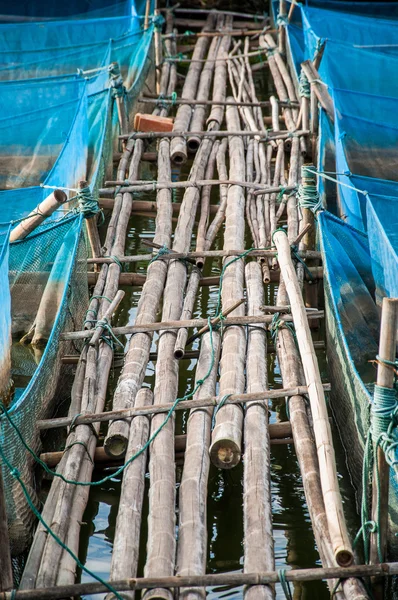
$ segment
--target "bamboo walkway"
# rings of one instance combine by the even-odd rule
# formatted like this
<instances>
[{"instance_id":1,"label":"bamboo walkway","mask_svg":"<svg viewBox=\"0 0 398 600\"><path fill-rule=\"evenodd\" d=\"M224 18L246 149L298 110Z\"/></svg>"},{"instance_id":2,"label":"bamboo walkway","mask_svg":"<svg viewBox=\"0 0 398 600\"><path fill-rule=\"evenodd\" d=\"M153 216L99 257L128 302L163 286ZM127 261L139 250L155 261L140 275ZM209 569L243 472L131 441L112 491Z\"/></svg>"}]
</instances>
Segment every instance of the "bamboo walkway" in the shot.
<instances>
[{"instance_id":1,"label":"bamboo walkway","mask_svg":"<svg viewBox=\"0 0 398 600\"><path fill-rule=\"evenodd\" d=\"M360 576L398 572L395 562L387 567L356 565L343 513L325 395L310 329L324 316L317 306L317 282L323 278L320 257L314 247L314 218L311 209L298 207L297 191L315 183L302 166L314 160L315 119L310 119L311 98L299 95L285 59L283 29L278 37L268 22L240 13L189 10L188 21L181 10L166 10L163 37L156 33L157 97L143 91L139 103L159 118L175 113L173 133L134 133L121 118L123 147L114 181L104 182L100 203L112 212L103 246L98 246L96 228L92 232L94 255L88 262L88 280L94 286L88 314L95 315L82 332L65 332L64 339L87 339L81 356L65 356L64 363L77 363L68 417L39 422L40 429L68 427L67 451L42 454L43 465L57 468L41 517L55 535L39 522L16 599L61 598L108 591L107 599L135 597L135 590L142 590L142 599L205 599L207 585L244 585L245 600L273 599L278 580L287 590L289 581L326 579L331 591L343 577L335 596L340 600L364 600L369 598ZM270 444L294 443L313 531L323 568L279 573L275 569L270 482ZM78 555L83 514L87 504L94 464L119 465L123 478L109 582L76 583L78 565L69 551ZM210 463L221 469L231 469L243 460L244 563L242 573L206 574L207 540L206 515ZM135 213L156 217L156 232L147 255L126 256L126 239L130 217ZM143 285L133 326L111 329L109 323L122 297L119 285ZM132 333L110 411L104 411L108 382L115 351L112 336ZM215 313L192 319L195 299L206 279L220 291ZM148 530L144 578L137 579L146 471L150 477ZM178 398L180 360L197 358L194 388L182 398ZM260 63L269 69L277 94L266 99L258 98L253 74ZM268 424L268 401L276 396L287 398L290 422ZM266 354L276 350L283 381L282 390L268 390ZM190 37L188 68L180 79L178 55L187 24L197 32ZM171 182L171 165L184 163L193 159L187 181ZM185 436L175 436L175 411L190 408ZM157 162L156 182L139 180L142 160ZM122 262L147 261L146 276L122 272ZM265 306L265 285L278 282L277 306ZM223 260L220 277L202 277L205 263ZM155 388L143 387L147 365L156 359ZM183 459L177 523L175 460ZM139 190L150 190L155 200L142 203L132 195ZM96 446L101 421L108 424L103 447ZM220 230L223 234L223 250L211 250ZM183 188L182 202L173 204L173 188ZM245 226L251 234L251 249L245 246ZM200 336L200 350L194 352L189 345ZM217 207L210 203L213 193L220 195ZM153 350L153 332L158 332L156 354ZM326 102L315 86L316 102Z\"/></svg>"}]
</instances>

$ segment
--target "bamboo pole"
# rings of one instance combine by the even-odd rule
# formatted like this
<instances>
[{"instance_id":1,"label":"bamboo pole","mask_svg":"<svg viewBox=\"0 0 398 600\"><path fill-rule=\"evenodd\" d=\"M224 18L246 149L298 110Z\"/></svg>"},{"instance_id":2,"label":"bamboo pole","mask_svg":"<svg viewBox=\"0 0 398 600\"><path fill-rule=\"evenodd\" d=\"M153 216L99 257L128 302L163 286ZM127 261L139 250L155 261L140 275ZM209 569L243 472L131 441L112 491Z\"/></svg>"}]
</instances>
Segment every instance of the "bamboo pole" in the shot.
<instances>
[{"instance_id":1,"label":"bamboo pole","mask_svg":"<svg viewBox=\"0 0 398 600\"><path fill-rule=\"evenodd\" d=\"M276 231L273 236L278 252L278 259L288 294L295 326L300 354L302 358L305 377L309 390L309 395L314 424L314 430L317 446L322 488L327 516L329 530L334 554L337 564L347 566L353 562L353 555L346 527L337 476L333 444L325 399L315 352L313 348L304 305L291 257L291 250L286 234L281 231Z\"/></svg>"},{"instance_id":2,"label":"bamboo pole","mask_svg":"<svg viewBox=\"0 0 398 600\"><path fill-rule=\"evenodd\" d=\"M321 82L320 76L312 61L308 60L301 63L301 66L318 100L322 107L325 111L332 122L334 122L334 108L333 101L328 91L326 86Z\"/></svg>"},{"instance_id":3,"label":"bamboo pole","mask_svg":"<svg viewBox=\"0 0 398 600\"><path fill-rule=\"evenodd\" d=\"M131 139L149 139L151 140L165 137L173 140L178 139L183 139L190 136L195 136L200 138L219 137L219 138L226 137L237 136L245 138L248 137L262 136L264 132L260 130L252 131L245 130L227 131L194 131L182 129L178 131L152 132L133 132L120 135L117 137L122 140ZM268 130L266 135L268 140L284 139L288 139L309 134L310 131L296 130L294 125L293 130L288 132L275 132L271 130ZM227 106L236 106L236 103L231 103ZM212 106L218 106L216 104Z\"/></svg>"},{"instance_id":4,"label":"bamboo pole","mask_svg":"<svg viewBox=\"0 0 398 600\"><path fill-rule=\"evenodd\" d=\"M61 209L68 200L66 193L60 189L55 189L51 194L40 203L38 205L35 209L10 232L10 242L14 242L23 239L31 233L35 229L42 224L45 219L57 210Z\"/></svg>"},{"instance_id":5,"label":"bamboo pole","mask_svg":"<svg viewBox=\"0 0 398 600\"><path fill-rule=\"evenodd\" d=\"M125 291L119 290L112 301L109 305L102 317L101 322L96 324L94 332L89 342L89 346L95 346L99 341L105 329L106 324L108 324L112 316L118 307L120 303L125 295Z\"/></svg>"},{"instance_id":6,"label":"bamboo pole","mask_svg":"<svg viewBox=\"0 0 398 600\"><path fill-rule=\"evenodd\" d=\"M126 134L128 130L129 126L128 116L125 102L124 93L117 93L115 97L116 104L119 124L121 134ZM110 75L110 81L111 87L117 90L123 90L123 80L121 76L120 67L117 62L113 62L109 71Z\"/></svg>"},{"instance_id":7,"label":"bamboo pole","mask_svg":"<svg viewBox=\"0 0 398 600\"><path fill-rule=\"evenodd\" d=\"M144 498L147 452L144 452L125 468L123 476L119 508L117 517L110 572L110 580L117 580L124 577L135 577L137 572L139 552L139 547L143 500ZM126 453L126 461L138 451L145 446L149 438L150 423L148 417L142 416L132 420L130 428L130 434L128 446ZM137 394L136 401L136 407L150 406L153 402L153 392L147 388L141 388ZM134 600L134 592L122 596L128 600ZM111 593L107 595L106 600L112 600L116 597Z\"/></svg>"},{"instance_id":8,"label":"bamboo pole","mask_svg":"<svg viewBox=\"0 0 398 600\"><path fill-rule=\"evenodd\" d=\"M94 258L102 256L102 252L97 223L98 219L96 214L93 215L85 220L87 235L88 237L92 255ZM81 180L78 185L79 190L82 190L88 187L88 182L84 180ZM96 265L94 269L97 269Z\"/></svg>"},{"instance_id":9,"label":"bamboo pole","mask_svg":"<svg viewBox=\"0 0 398 600\"><path fill-rule=\"evenodd\" d=\"M207 553L207 491L210 460L208 449L211 437L211 425L213 408L191 410L188 420L185 459L179 493L179 530L177 550L177 575L181 576L190 575L202 575L206 573ZM220 335L215 332L204 334L201 343L201 349L195 377L195 384L206 376L210 369L209 376L200 387L194 397L195 401L215 393L220 349ZM181 600L197 600L205 598L206 594L204 589L182 588L179 596Z\"/></svg>"},{"instance_id":10,"label":"bamboo pole","mask_svg":"<svg viewBox=\"0 0 398 600\"><path fill-rule=\"evenodd\" d=\"M201 272L199 268L193 266L185 295L183 309L181 315L181 319L186 319L192 316L195 300L201 277ZM174 357L179 360L184 359L186 345L188 336L188 328L182 328L178 330L174 348Z\"/></svg>"},{"instance_id":11,"label":"bamboo pole","mask_svg":"<svg viewBox=\"0 0 398 600\"><path fill-rule=\"evenodd\" d=\"M210 200L212 186L204 186L201 191L200 217L196 239L196 251L206 250L206 233L208 226L209 216L211 211ZM206 179L212 179L213 177L216 160L220 145L220 141L216 141L213 146L210 156L205 175ZM204 257L200 257L195 261L198 268L202 269L204 265Z\"/></svg>"},{"instance_id":12,"label":"bamboo pole","mask_svg":"<svg viewBox=\"0 0 398 600\"><path fill-rule=\"evenodd\" d=\"M155 201L133 200L132 207L132 213L153 213L152 217L154 218L156 216L157 208L157 202ZM100 198L99 203L100 207L106 209L112 209L114 205L114 199L108 198ZM173 215L178 215L181 207L181 203L177 202L173 202L172 209ZM217 205L209 205L209 214L212 215L216 214L218 207Z\"/></svg>"},{"instance_id":13,"label":"bamboo pole","mask_svg":"<svg viewBox=\"0 0 398 600\"><path fill-rule=\"evenodd\" d=\"M241 449L243 414L240 407L223 406L217 412L210 450L212 463L221 468L231 468L240 462L241 455ZM220 395L224 396L230 393L243 393L244 387L244 363L246 339L244 330L239 327L229 327L224 330L220 377ZM224 249L228 250L232 248L243 249L244 245L244 220L245 198L243 189L239 184L228 188L228 194L224 240ZM226 269L223 280L222 295L222 309L243 297L243 260L231 260L235 261ZM238 137L229 138L230 176L232 180L245 181L245 167L244 148L242 138ZM226 111L227 125L228 130L238 130L240 125L238 112L235 107L228 107ZM234 311L237 316L244 315L244 307L240 306ZM225 266L231 261L225 261Z\"/></svg>"},{"instance_id":14,"label":"bamboo pole","mask_svg":"<svg viewBox=\"0 0 398 600\"><path fill-rule=\"evenodd\" d=\"M200 77L199 83L195 99L198 101L204 100L208 100L212 83L219 46L221 41L219 37L214 37L209 48L208 56L203 60L204 64ZM193 111L189 127L194 131L202 131L205 122L206 108L202 105L196 105ZM201 138L196 136L190 136L187 140L187 146L189 151L193 153L197 151L201 142ZM224 18L219 16L216 25L218 30L223 24ZM211 179L211 177L206 176L206 178Z\"/></svg>"},{"instance_id":15,"label":"bamboo pole","mask_svg":"<svg viewBox=\"0 0 398 600\"><path fill-rule=\"evenodd\" d=\"M247 106L252 107L269 107L271 103L269 100L252 102L236 102L235 100L221 101L217 101L211 100L201 101L193 99L188 101L181 98L171 100L171 99L166 98L162 100L162 104L188 104L192 106L211 106L215 105L245 107ZM159 100L158 96L151 97L148 93L148 95L139 97L138 101L143 103L158 104ZM281 106L291 106L290 101L280 101ZM292 103L293 106L298 106L298 103Z\"/></svg>"},{"instance_id":16,"label":"bamboo pole","mask_svg":"<svg viewBox=\"0 0 398 600\"><path fill-rule=\"evenodd\" d=\"M240 306L245 302L244 298L234 303L230 306L225 309L223 313L224 317L233 312ZM190 344L196 339L205 333L209 330L209 325L207 324L196 333L194 334L188 339L187 344ZM213 327L218 325L222 319L220 315L210 320Z\"/></svg>"},{"instance_id":17,"label":"bamboo pole","mask_svg":"<svg viewBox=\"0 0 398 600\"><path fill-rule=\"evenodd\" d=\"M372 520L378 524L378 533L371 533L370 544L370 563L379 563L378 543L380 538L380 548L383 560L386 554L388 535L389 501L389 476L390 468L386 461L383 451L379 446L375 455L377 462L377 470L375 465L373 473L373 483L377 477L377 471L379 476L379 496L375 483L372 487ZM377 385L391 390L394 386L395 375L394 370L385 361L395 362L396 353L398 318L398 299L384 297L382 303L379 350L380 361L378 362L377 377Z\"/></svg>"},{"instance_id":18,"label":"bamboo pole","mask_svg":"<svg viewBox=\"0 0 398 600\"><path fill-rule=\"evenodd\" d=\"M154 406L149 409L142 409L134 408L114 410L102 413L94 414L86 414L82 416L75 417L74 423L78 424L84 424L96 422L104 422L109 421L115 418L129 418L142 415L153 414L151 415L167 413L173 406L173 402L160 405ZM237 394L233 394L223 402L225 405L259 401L267 399L289 397L293 395L307 394L308 390L307 386L297 386L293 388L285 388L274 390L265 390L264 393ZM198 401L190 400L186 400L182 403L176 405L175 410L182 410L198 408L210 406L217 407L222 397L217 396ZM37 422L38 430L43 430L69 426L72 423L73 419L69 417L54 418L56 419L42 420ZM330 384L323 384L324 391L330 391L331 387Z\"/></svg>"},{"instance_id":19,"label":"bamboo pole","mask_svg":"<svg viewBox=\"0 0 398 600\"><path fill-rule=\"evenodd\" d=\"M202 63L198 62L191 62L184 84L181 95L183 99L191 100L195 98L198 89L200 74L202 70ZM184 132L188 129L192 116L192 107L188 104L181 104L179 107L175 118L173 132L176 133ZM172 141L170 151L171 160L176 163L181 164L185 163L187 159L187 152L186 141L184 137L175 137ZM197 42L192 57L193 61L203 59L208 49L210 41L208 37L200 37ZM216 17L211 12L207 18L202 32L207 32L214 28Z\"/></svg>"},{"instance_id":20,"label":"bamboo pole","mask_svg":"<svg viewBox=\"0 0 398 600\"><path fill-rule=\"evenodd\" d=\"M126 591L151 589L159 587L177 588L192 587L209 587L226 586L235 587L245 585L266 585L278 583L280 579L279 570L262 573L224 573L218 574L194 575L183 577L179 576L125 579L120 581L110 582L114 589L121 592ZM352 577L369 577L379 575L385 577L390 577L398 574L398 562L392 562L378 565L355 565L348 567L339 567L299 569L291 569L286 572L286 580L290 582L320 581L339 578L351 580ZM78 584L58 586L33 590L17 590L14 595L15 600L53 600L81 595L98 594L106 592L107 588L104 584L97 582L87 582ZM9 592L0 592L0 600L9 600Z\"/></svg>"},{"instance_id":21,"label":"bamboo pole","mask_svg":"<svg viewBox=\"0 0 398 600\"><path fill-rule=\"evenodd\" d=\"M123 186L123 192L132 192L153 191L163 189L182 189L195 188L212 185L239 185L242 187L255 190L254 195L259 194L279 192L283 190L281 186L274 187L256 183L242 182L228 179L224 180L216 180L212 179L208 180L202 180L200 179L194 183L190 181L174 182L167 182L139 183L133 184L122 181L116 181L106 182L106 184L121 186ZM283 189L286 192L294 191L297 186L288 186ZM111 193L113 188L105 188L100 191L103 193Z\"/></svg>"},{"instance_id":22,"label":"bamboo pole","mask_svg":"<svg viewBox=\"0 0 398 600\"><path fill-rule=\"evenodd\" d=\"M114 395L113 404L114 408L124 408L134 405L135 397L143 382L148 361L152 338L145 329L140 335L135 335L131 338L124 365ZM152 323L156 320L159 304L167 274L167 262L156 260L149 265L145 282L137 309L136 323L147 322ZM157 211L155 241L162 245L170 246L172 230L171 213L171 192L167 190L160 190L157 195L158 213ZM129 424L124 421L111 423L103 445L110 456L123 456L126 449L129 435ZM170 149L168 140L162 140L159 145L158 156L158 166L159 174L165 179L171 179L171 171L169 153Z\"/></svg>"},{"instance_id":23,"label":"bamboo pole","mask_svg":"<svg viewBox=\"0 0 398 600\"><path fill-rule=\"evenodd\" d=\"M244 424L245 451L244 458L244 556L244 572L260 572L264 570L273 570L275 565L273 547L271 497L270 483L271 479L270 468L270 441L268 427L268 408L266 404L256 404L246 405ZM249 329L246 362L247 392L262 392L267 388L266 333L265 327ZM261 267L257 262L250 262L246 265L245 272L249 315L259 314L259 307L264 301L264 292ZM274 600L274 590L269 586L251 586L246 588L244 596L246 600Z\"/></svg>"}]
</instances>

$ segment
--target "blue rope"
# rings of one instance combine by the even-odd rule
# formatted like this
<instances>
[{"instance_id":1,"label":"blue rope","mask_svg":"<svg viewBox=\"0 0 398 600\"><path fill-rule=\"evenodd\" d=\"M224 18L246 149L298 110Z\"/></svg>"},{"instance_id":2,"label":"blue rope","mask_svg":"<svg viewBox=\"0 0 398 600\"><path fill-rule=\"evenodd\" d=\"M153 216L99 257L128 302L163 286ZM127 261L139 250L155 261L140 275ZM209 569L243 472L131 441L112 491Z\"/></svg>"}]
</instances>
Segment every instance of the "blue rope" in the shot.
<instances>
[{"instance_id":1,"label":"blue rope","mask_svg":"<svg viewBox=\"0 0 398 600\"><path fill-rule=\"evenodd\" d=\"M286 600L293 600L292 594L289 581L286 578L286 569L279 569L278 572L278 576L280 584L281 582L282 589L285 595Z\"/></svg>"}]
</instances>

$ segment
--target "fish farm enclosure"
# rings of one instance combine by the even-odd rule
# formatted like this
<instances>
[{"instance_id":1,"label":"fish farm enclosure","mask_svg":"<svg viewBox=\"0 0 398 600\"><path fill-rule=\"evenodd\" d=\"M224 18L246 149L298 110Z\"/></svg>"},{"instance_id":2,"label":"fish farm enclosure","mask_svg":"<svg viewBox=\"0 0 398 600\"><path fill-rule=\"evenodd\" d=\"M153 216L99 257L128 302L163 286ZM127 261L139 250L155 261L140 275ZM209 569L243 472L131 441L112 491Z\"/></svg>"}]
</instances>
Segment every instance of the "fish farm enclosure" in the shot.
<instances>
[{"instance_id":1,"label":"fish farm enclosure","mask_svg":"<svg viewBox=\"0 0 398 600\"><path fill-rule=\"evenodd\" d=\"M123 600L398 600L398 212L398 1L330 0L167 3L154 0L71 0L65 4L43 0L0 1L0 496L0 600L90 599Z\"/></svg>"}]
</instances>

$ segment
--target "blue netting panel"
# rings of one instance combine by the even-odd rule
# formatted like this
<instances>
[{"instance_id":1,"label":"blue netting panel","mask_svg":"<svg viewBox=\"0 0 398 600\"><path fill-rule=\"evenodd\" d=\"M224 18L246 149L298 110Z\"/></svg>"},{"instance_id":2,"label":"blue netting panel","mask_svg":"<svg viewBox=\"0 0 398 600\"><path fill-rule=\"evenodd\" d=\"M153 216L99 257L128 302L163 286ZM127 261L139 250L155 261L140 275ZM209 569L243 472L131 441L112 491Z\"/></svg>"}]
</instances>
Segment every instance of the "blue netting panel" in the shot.
<instances>
[{"instance_id":1,"label":"blue netting panel","mask_svg":"<svg viewBox=\"0 0 398 600\"><path fill-rule=\"evenodd\" d=\"M65 327L72 328L81 322L88 302L85 245L81 233L82 218L79 214L51 224L40 232L10 246L10 277L12 304L12 322L14 331L26 332L36 319L36 326L47 327L50 332L47 344L36 352L36 359L39 363L25 390L16 390L15 398L11 406L11 414L29 445L38 451L40 444L40 435L33 425L36 421L48 415L55 392L61 365L60 357L71 350L70 346L58 338ZM13 555L23 551L29 541L34 521L33 516L23 497L20 487L7 470L3 469L8 519ZM19 469L32 497L37 501L34 480L34 465L32 459L25 450L15 432L2 416L0 420L0 442L12 463ZM43 326L43 318L50 320Z\"/></svg>"},{"instance_id":2,"label":"blue netting panel","mask_svg":"<svg viewBox=\"0 0 398 600\"><path fill-rule=\"evenodd\" d=\"M372 262L372 269L376 285L376 297L377 303L381 305L382 297L398 297L398 231L397 231L395 215L398 207L398 197L392 197L369 195L367 199L367 222L369 242Z\"/></svg>"},{"instance_id":3,"label":"blue netting panel","mask_svg":"<svg viewBox=\"0 0 398 600\"><path fill-rule=\"evenodd\" d=\"M0 315L0 396L3 397L8 394L11 383L11 306L10 293L8 279L9 249L9 236L10 226L0 226L0 304L1 308Z\"/></svg>"},{"instance_id":4,"label":"blue netting panel","mask_svg":"<svg viewBox=\"0 0 398 600\"><path fill-rule=\"evenodd\" d=\"M85 93L79 98L73 97L66 102L62 97L58 103L44 109L33 110L34 98L28 93L26 103L21 103L12 110L13 117L0 119L0 189L34 186L44 182L50 185L67 185L76 181L76 176L84 174L86 158L85 147L87 135L87 97ZM55 166L57 173L54 184L54 170ZM8 92L13 90L6 85ZM24 96L21 90L20 97Z\"/></svg>"},{"instance_id":5,"label":"blue netting panel","mask_svg":"<svg viewBox=\"0 0 398 600\"><path fill-rule=\"evenodd\" d=\"M387 53L398 53L398 25L397 21L345 14L321 9L301 8L307 59L312 57L320 39L328 39L362 47L371 47Z\"/></svg>"},{"instance_id":6,"label":"blue netting panel","mask_svg":"<svg viewBox=\"0 0 398 600\"><path fill-rule=\"evenodd\" d=\"M336 0L306 0L305 5L317 8L324 8L337 11L362 15L389 18L398 18L398 4L394 1L389 2L379 1L358 1Z\"/></svg>"},{"instance_id":7,"label":"blue netting panel","mask_svg":"<svg viewBox=\"0 0 398 600\"><path fill-rule=\"evenodd\" d=\"M5 22L12 21L20 22L24 20L40 20L40 17L54 19L76 18L81 19L94 18L115 17L132 15L136 14L135 3L130 0L122 2L113 2L110 0L95 0L95 4L90 0L75 0L64 3L57 2L24 0L17 3L10 3L3 0L0 3L0 20Z\"/></svg>"}]
</instances>

